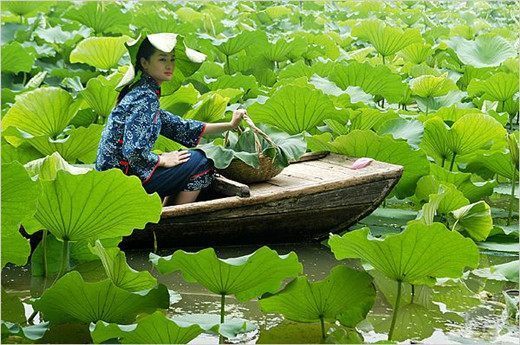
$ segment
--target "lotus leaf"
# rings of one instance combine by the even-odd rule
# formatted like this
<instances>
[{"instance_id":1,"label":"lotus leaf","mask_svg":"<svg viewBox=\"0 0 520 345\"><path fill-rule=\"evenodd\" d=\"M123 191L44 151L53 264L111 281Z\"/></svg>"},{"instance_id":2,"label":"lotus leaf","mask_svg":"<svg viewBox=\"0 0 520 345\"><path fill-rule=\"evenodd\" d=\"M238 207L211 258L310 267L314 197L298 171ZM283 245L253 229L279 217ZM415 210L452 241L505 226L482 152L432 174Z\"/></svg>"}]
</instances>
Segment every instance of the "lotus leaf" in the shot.
<instances>
[{"instance_id":1,"label":"lotus leaf","mask_svg":"<svg viewBox=\"0 0 520 345\"><path fill-rule=\"evenodd\" d=\"M464 64L476 67L491 67L498 66L508 58L516 56L517 53L512 44L502 37L494 35L481 35L472 40L467 40L461 37L453 37L448 43L449 46L453 48L459 58Z\"/></svg>"},{"instance_id":2,"label":"lotus leaf","mask_svg":"<svg viewBox=\"0 0 520 345\"><path fill-rule=\"evenodd\" d=\"M102 321L90 325L91 336L95 343L104 343L108 340L116 338L120 343L127 344L186 344L198 336L203 330L197 325L186 325L167 318L162 311L157 311L152 314L143 316L138 319L137 324L125 325L112 324Z\"/></svg>"},{"instance_id":3,"label":"lotus leaf","mask_svg":"<svg viewBox=\"0 0 520 345\"><path fill-rule=\"evenodd\" d=\"M151 253L149 257L160 273L165 274L179 270L186 281L199 283L214 293L221 295L235 295L239 301L246 301L259 296L267 292L273 293L278 290L283 279L294 277L301 273L302 267L294 253L279 256L276 252L267 247L263 247L249 255L235 258L221 259L217 257L213 248L207 248L195 253L189 253L182 250L176 250L172 256L161 257Z\"/></svg>"},{"instance_id":4,"label":"lotus leaf","mask_svg":"<svg viewBox=\"0 0 520 345\"><path fill-rule=\"evenodd\" d=\"M459 89L458 88L455 83L445 75L440 76L438 77L430 75L424 75L419 77L412 80L410 84L411 89L413 94L426 98L431 97L437 97L445 95L450 91Z\"/></svg>"},{"instance_id":5,"label":"lotus leaf","mask_svg":"<svg viewBox=\"0 0 520 345\"><path fill-rule=\"evenodd\" d=\"M133 322L137 314L144 312L152 312L159 308L165 309L169 307L169 293L165 286L161 284L151 290L137 294L129 292L114 285L109 279L93 283L86 283L77 271L72 271L63 276L50 288L44 291L41 297L32 303L34 308L42 313L44 319L57 324L74 321L84 323L102 321L125 324Z\"/></svg>"},{"instance_id":6,"label":"lotus leaf","mask_svg":"<svg viewBox=\"0 0 520 345\"><path fill-rule=\"evenodd\" d=\"M36 59L29 51L29 49L25 48L18 42L12 42L1 47L1 53L3 57L2 62L2 72L10 72L14 73L25 72L30 72Z\"/></svg>"},{"instance_id":7,"label":"lotus leaf","mask_svg":"<svg viewBox=\"0 0 520 345\"><path fill-rule=\"evenodd\" d=\"M317 282L309 282L306 277L298 277L290 283L281 291L276 294L260 300L261 309L265 312L274 312L283 314L286 319L302 322L316 322L323 320L330 322L338 320L344 325L351 327L355 327L357 323L364 319L374 303L375 291L371 278L367 273L358 271L342 266L336 266L324 280Z\"/></svg>"},{"instance_id":8,"label":"lotus leaf","mask_svg":"<svg viewBox=\"0 0 520 345\"><path fill-rule=\"evenodd\" d=\"M125 253L116 247L110 248L105 248L101 242L97 240L94 247L90 247L91 251L100 259L107 275L116 286L125 290L132 292L134 292L151 289L157 285L157 280L147 271L139 272L131 268L127 263Z\"/></svg>"},{"instance_id":9,"label":"lotus leaf","mask_svg":"<svg viewBox=\"0 0 520 345\"><path fill-rule=\"evenodd\" d=\"M29 243L19 232L19 228L21 223L24 218L31 216L36 212L38 195L40 194L40 189L37 183L31 180L24 168L20 163L16 161L8 164L2 164L2 194L1 223L2 227L1 236L2 250L1 259L3 268L9 262L22 266L26 263L31 251Z\"/></svg>"},{"instance_id":10,"label":"lotus leaf","mask_svg":"<svg viewBox=\"0 0 520 345\"><path fill-rule=\"evenodd\" d=\"M464 206L449 213L455 218L455 223L453 227L457 230L465 230L475 241L484 241L488 236L493 226L493 221L489 205L484 201L481 201Z\"/></svg>"},{"instance_id":11,"label":"lotus leaf","mask_svg":"<svg viewBox=\"0 0 520 345\"><path fill-rule=\"evenodd\" d=\"M54 137L61 133L75 115L81 104L81 102L73 100L69 93L62 89L54 87L43 87L23 94L18 96L15 103L7 112L2 120L2 127L5 129L10 126L15 127L34 136L46 135L52 137Z\"/></svg>"},{"instance_id":12,"label":"lotus leaf","mask_svg":"<svg viewBox=\"0 0 520 345\"><path fill-rule=\"evenodd\" d=\"M393 280L415 284L423 284L430 285L435 283L435 278L448 277L455 278L461 275L465 267L476 268L479 260L478 249L471 239L464 238L460 233L449 231L442 223L435 223L428 225L412 220L401 234L391 234L382 239L375 238L371 236L368 228L359 229L349 232L342 236L332 234L328 242L332 251L337 259L358 258L367 261L375 268Z\"/></svg>"},{"instance_id":13,"label":"lotus leaf","mask_svg":"<svg viewBox=\"0 0 520 345\"><path fill-rule=\"evenodd\" d=\"M35 218L60 240L78 241L95 237L99 239L128 235L136 228L143 228L147 222L158 222L162 208L158 195L149 195L144 191L138 178L125 176L118 168L105 171L99 172L94 170L82 175L73 175L62 170L58 171L55 180L49 181L41 181L43 192L38 200L39 206ZM129 208L135 208L136 212L131 212Z\"/></svg>"}]
</instances>

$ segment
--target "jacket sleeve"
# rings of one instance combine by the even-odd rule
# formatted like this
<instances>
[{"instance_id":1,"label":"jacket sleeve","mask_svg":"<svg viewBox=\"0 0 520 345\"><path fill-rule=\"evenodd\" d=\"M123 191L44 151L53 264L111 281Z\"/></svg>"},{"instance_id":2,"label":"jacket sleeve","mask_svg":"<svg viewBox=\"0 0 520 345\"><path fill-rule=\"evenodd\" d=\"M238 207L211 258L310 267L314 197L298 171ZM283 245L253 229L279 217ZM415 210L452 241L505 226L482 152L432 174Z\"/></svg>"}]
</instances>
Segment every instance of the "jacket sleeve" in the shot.
<instances>
[{"instance_id":1,"label":"jacket sleeve","mask_svg":"<svg viewBox=\"0 0 520 345\"><path fill-rule=\"evenodd\" d=\"M165 110L160 109L161 123L161 134L168 138L177 142L187 147L192 147L197 146L206 128L206 124L200 121L188 119L184 119Z\"/></svg>"},{"instance_id":2,"label":"jacket sleeve","mask_svg":"<svg viewBox=\"0 0 520 345\"><path fill-rule=\"evenodd\" d=\"M147 181L158 166L160 160L158 155L151 151L154 144L151 138L153 137L153 125L155 115L159 109L159 105L157 100L147 95L141 97L129 107L128 114L125 123L125 128L123 137L122 154L127 160L131 169L143 180Z\"/></svg>"}]
</instances>

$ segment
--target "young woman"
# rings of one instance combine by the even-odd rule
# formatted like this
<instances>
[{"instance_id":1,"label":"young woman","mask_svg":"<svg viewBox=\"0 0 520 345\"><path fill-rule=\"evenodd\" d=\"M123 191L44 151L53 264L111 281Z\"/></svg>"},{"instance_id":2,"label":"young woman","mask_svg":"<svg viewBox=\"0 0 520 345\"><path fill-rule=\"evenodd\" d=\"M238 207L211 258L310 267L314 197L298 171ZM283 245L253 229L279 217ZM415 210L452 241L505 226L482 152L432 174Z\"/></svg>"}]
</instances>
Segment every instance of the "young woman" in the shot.
<instances>
[{"instance_id":1,"label":"young woman","mask_svg":"<svg viewBox=\"0 0 520 345\"><path fill-rule=\"evenodd\" d=\"M119 167L125 174L138 176L142 181L143 186L149 194L156 192L162 197L173 196L173 204L181 204L195 201L201 189L209 186L213 178L213 165L201 150L188 150L169 152L158 155L151 151L159 134L189 147L197 146L203 134L219 133L236 128L246 112L242 109L233 112L232 120L228 123L205 123L194 120L186 120L160 108L159 100L162 82L171 80L175 66L174 50L168 53L156 49L146 37L139 47L135 63L136 71L142 71L142 77L133 85L127 85L119 94L118 103L109 116L99 145L96 162L96 170L103 170Z\"/></svg>"}]
</instances>

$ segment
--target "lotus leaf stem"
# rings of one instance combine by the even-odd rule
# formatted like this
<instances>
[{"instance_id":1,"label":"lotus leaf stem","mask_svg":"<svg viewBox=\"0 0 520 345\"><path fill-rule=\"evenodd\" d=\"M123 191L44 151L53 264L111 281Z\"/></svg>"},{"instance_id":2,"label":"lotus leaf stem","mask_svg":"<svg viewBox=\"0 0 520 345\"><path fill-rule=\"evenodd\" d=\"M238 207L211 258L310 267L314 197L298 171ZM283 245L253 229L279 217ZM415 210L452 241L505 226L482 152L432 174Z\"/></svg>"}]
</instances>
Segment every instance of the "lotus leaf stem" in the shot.
<instances>
[{"instance_id":1,"label":"lotus leaf stem","mask_svg":"<svg viewBox=\"0 0 520 345\"><path fill-rule=\"evenodd\" d=\"M387 64L385 62L385 57L386 56L382 55L382 59L383 65Z\"/></svg>"},{"instance_id":2,"label":"lotus leaf stem","mask_svg":"<svg viewBox=\"0 0 520 345\"><path fill-rule=\"evenodd\" d=\"M70 242L67 238L63 240L62 253L62 261L60 270L54 282L55 283L59 278L65 274L69 267L69 260L70 246Z\"/></svg>"},{"instance_id":3,"label":"lotus leaf stem","mask_svg":"<svg viewBox=\"0 0 520 345\"><path fill-rule=\"evenodd\" d=\"M508 218L507 225L509 226L511 223L513 207L515 199L515 184L517 180L517 176L516 169L513 169L513 178L511 181L511 191L509 207Z\"/></svg>"},{"instance_id":4,"label":"lotus leaf stem","mask_svg":"<svg viewBox=\"0 0 520 345\"><path fill-rule=\"evenodd\" d=\"M226 55L226 63L227 73L230 74L230 68L229 55Z\"/></svg>"},{"instance_id":5,"label":"lotus leaf stem","mask_svg":"<svg viewBox=\"0 0 520 345\"><path fill-rule=\"evenodd\" d=\"M388 340L392 340L393 335L398 311L401 295L402 283L399 279L397 282L398 284L396 300L393 313L392 318L390 329L388 337Z\"/></svg>"},{"instance_id":6,"label":"lotus leaf stem","mask_svg":"<svg viewBox=\"0 0 520 345\"><path fill-rule=\"evenodd\" d=\"M221 325L224 324L225 318L225 293L222 293L221 296L221 302L220 319L220 323ZM222 344L223 342L223 337L219 332L219 344Z\"/></svg>"},{"instance_id":7,"label":"lotus leaf stem","mask_svg":"<svg viewBox=\"0 0 520 345\"><path fill-rule=\"evenodd\" d=\"M455 162L456 153L454 151L452 158L450 166L450 169L448 170L453 171L453 167Z\"/></svg>"},{"instance_id":8,"label":"lotus leaf stem","mask_svg":"<svg viewBox=\"0 0 520 345\"><path fill-rule=\"evenodd\" d=\"M321 329L322 335L322 339L325 339L326 335L325 331L324 318L323 316L320 316Z\"/></svg>"},{"instance_id":9,"label":"lotus leaf stem","mask_svg":"<svg viewBox=\"0 0 520 345\"><path fill-rule=\"evenodd\" d=\"M45 229L43 230L42 243L43 262L44 276L45 277L49 276L48 275L48 269L46 245L47 243L47 235L48 231Z\"/></svg>"},{"instance_id":10,"label":"lotus leaf stem","mask_svg":"<svg viewBox=\"0 0 520 345\"><path fill-rule=\"evenodd\" d=\"M411 286L411 303L413 303L415 294L415 286L413 283Z\"/></svg>"}]
</instances>

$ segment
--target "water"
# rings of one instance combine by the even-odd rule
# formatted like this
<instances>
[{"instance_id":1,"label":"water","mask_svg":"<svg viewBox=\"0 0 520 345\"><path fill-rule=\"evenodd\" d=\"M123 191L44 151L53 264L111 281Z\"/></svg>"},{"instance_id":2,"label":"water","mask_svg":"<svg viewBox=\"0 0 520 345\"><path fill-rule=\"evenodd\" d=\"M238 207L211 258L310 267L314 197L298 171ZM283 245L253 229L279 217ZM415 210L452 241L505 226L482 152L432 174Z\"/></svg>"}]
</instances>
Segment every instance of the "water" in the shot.
<instances>
[{"instance_id":1,"label":"water","mask_svg":"<svg viewBox=\"0 0 520 345\"><path fill-rule=\"evenodd\" d=\"M519 343L519 334L513 320L508 319L501 291L508 289L519 289L516 284L485 279L470 274L464 281L471 291L462 290L458 288L442 287L436 292L441 303L435 302L437 310L428 311L423 315L413 315L407 324L406 318L398 324L397 334L401 333L401 337L414 337L426 343ZM258 330L230 341L245 343L268 342L285 342L300 343L320 341L320 324L300 324L287 321L280 314L262 314L256 301L241 303L229 295L226 299L226 315L250 320L258 326ZM186 283L178 272L167 275L160 275L156 272L152 271L159 281L180 295L181 299L169 308L168 316L195 313L209 313L218 315L220 311L220 296L214 295L198 284ZM338 262L327 247L318 244L309 244L275 245L270 247L280 254L286 254L294 250L303 264L304 272L311 281L321 280L328 275L330 270L337 265L345 265L355 268L361 268L357 260ZM392 312L392 308L379 290L376 301L366 320L357 326L365 342L374 342L386 339ZM39 278L31 278L29 267L8 267L2 271L2 284L8 292L15 292L21 298L38 295L41 291L43 280ZM128 264L136 270L148 270L152 267L148 260L148 252L131 250L126 250ZM508 262L518 258L511 254L487 251L481 255L481 262L486 266ZM88 341L88 330L67 330L67 326L60 326L60 336L70 333L70 338L44 338L58 341L77 342ZM233 257L249 254L258 248L253 246L216 248L217 255L222 258ZM85 273L85 280L100 280L102 270L98 265L91 270ZM204 333L192 342L197 343L218 343L218 337ZM342 342L345 330L338 326L334 337ZM164 256L173 253L172 249L159 251L158 254ZM32 311L31 305L26 304L26 315L30 315ZM187 251L197 251L199 248L188 248Z\"/></svg>"}]
</instances>

